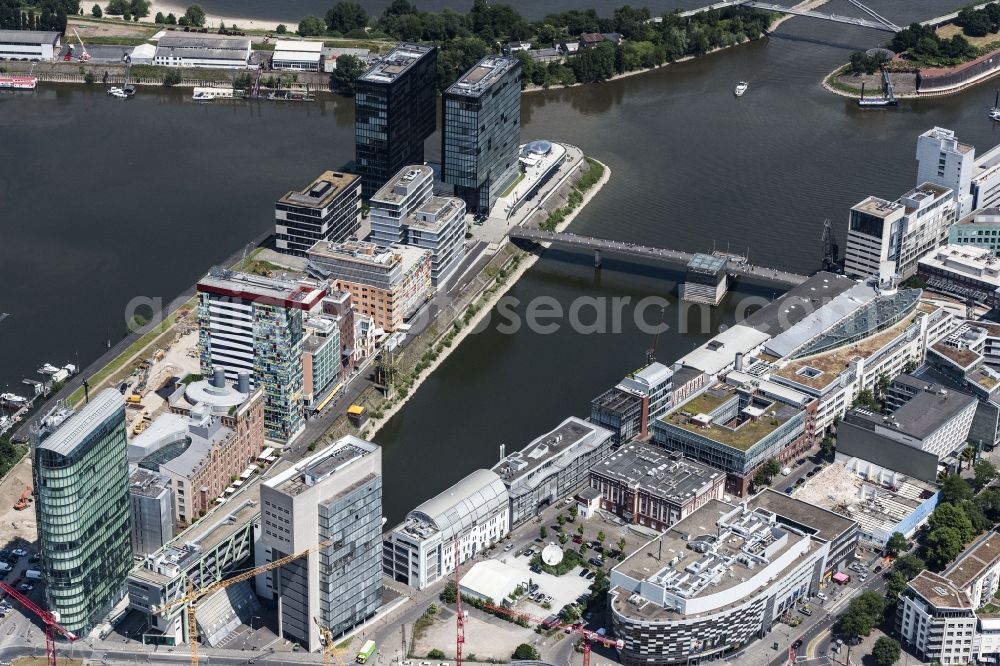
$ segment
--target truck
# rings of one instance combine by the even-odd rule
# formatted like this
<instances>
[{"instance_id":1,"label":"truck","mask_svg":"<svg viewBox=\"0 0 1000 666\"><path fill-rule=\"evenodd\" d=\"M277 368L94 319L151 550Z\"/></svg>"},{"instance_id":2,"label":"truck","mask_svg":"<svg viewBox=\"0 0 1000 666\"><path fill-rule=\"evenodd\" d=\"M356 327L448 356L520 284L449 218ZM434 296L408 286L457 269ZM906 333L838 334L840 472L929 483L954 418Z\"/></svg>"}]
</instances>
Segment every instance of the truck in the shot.
<instances>
[{"instance_id":1,"label":"truck","mask_svg":"<svg viewBox=\"0 0 1000 666\"><path fill-rule=\"evenodd\" d=\"M42 571L30 569L24 572L24 578L30 581L38 581L42 579Z\"/></svg>"},{"instance_id":2,"label":"truck","mask_svg":"<svg viewBox=\"0 0 1000 666\"><path fill-rule=\"evenodd\" d=\"M359 664L365 664L372 656L375 652L376 646L375 642L371 640L367 640L362 647L356 658L356 662Z\"/></svg>"}]
</instances>

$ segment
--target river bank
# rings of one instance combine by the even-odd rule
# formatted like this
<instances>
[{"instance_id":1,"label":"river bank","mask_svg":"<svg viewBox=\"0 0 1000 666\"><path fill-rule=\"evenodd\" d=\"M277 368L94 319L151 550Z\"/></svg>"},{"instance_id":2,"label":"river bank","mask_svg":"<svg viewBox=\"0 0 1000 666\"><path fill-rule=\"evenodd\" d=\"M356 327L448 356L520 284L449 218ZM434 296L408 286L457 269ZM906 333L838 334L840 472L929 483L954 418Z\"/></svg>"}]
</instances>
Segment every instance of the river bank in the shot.
<instances>
[{"instance_id":1,"label":"river bank","mask_svg":"<svg viewBox=\"0 0 1000 666\"><path fill-rule=\"evenodd\" d=\"M365 424L364 433L367 438L373 438L392 417L403 408L421 386L462 342L479 327L501 300L539 259L540 253L525 254L516 249L505 266L516 263L512 272L508 273L502 283L498 281L492 292L483 301L476 297L470 307L476 308L476 312L454 336L448 345L414 380L405 397L393 400L392 404L382 411L382 417ZM585 192L579 205L555 227L555 231L564 231L601 190L611 177L611 168L594 158L588 158L601 165L603 173L596 183ZM509 240L505 242L508 247L513 247Z\"/></svg>"},{"instance_id":2,"label":"river bank","mask_svg":"<svg viewBox=\"0 0 1000 666\"><path fill-rule=\"evenodd\" d=\"M947 86L922 91L918 90L911 91L898 89L894 78L894 94L897 99L914 99L940 97L955 95L995 78L1000 74L1000 60L996 69L982 73L966 80ZM850 65L845 63L828 74L821 80L821 85L826 91L842 97L857 98L861 92L860 86L856 87L850 86L838 79L844 75L846 68ZM865 90L872 91L871 87ZM894 73L890 73L891 78Z\"/></svg>"},{"instance_id":3,"label":"river bank","mask_svg":"<svg viewBox=\"0 0 1000 666\"><path fill-rule=\"evenodd\" d=\"M628 78L656 71L673 65L690 61L733 49L747 44L755 40L744 40L736 44L711 49L700 55L685 56L672 61L646 68L633 70L615 75L597 83L606 83ZM549 90L567 89L593 85L588 83L576 83L568 85L554 85L547 87L536 85L529 85L522 90L522 94L542 92ZM825 4L830 0L804 0L792 8L803 10L813 10ZM773 32L786 21L795 17L791 14L783 14L776 19L768 26L767 33Z\"/></svg>"},{"instance_id":4,"label":"river bank","mask_svg":"<svg viewBox=\"0 0 1000 666\"><path fill-rule=\"evenodd\" d=\"M297 37L294 33L298 23L301 18L295 19L290 18L285 22L255 18L247 16L238 16L222 15L206 11L205 27L216 28L223 23L231 29L237 26L241 29L269 31L277 31L279 25L286 25L291 37ZM178 2L174 0L152 0L150 14L139 21L146 23L153 23L157 11L165 15L172 13L178 18L184 15L189 4Z\"/></svg>"}]
</instances>

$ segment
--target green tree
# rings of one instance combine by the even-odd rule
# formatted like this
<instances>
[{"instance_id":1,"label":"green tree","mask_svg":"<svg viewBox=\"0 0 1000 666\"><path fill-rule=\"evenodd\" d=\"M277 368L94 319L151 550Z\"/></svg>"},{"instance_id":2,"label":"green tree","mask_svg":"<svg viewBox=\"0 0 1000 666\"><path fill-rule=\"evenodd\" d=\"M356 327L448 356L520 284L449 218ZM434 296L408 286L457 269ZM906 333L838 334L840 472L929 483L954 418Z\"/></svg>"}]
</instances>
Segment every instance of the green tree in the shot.
<instances>
[{"instance_id":1,"label":"green tree","mask_svg":"<svg viewBox=\"0 0 1000 666\"><path fill-rule=\"evenodd\" d=\"M163 85L166 87L171 87L179 84L183 81L181 74L177 71L172 69L166 73L163 80Z\"/></svg>"},{"instance_id":2,"label":"green tree","mask_svg":"<svg viewBox=\"0 0 1000 666\"><path fill-rule=\"evenodd\" d=\"M846 638L855 639L869 634L874 627L878 625L886 608L886 600L876 592L868 591L853 599L845 612L841 617L839 631Z\"/></svg>"},{"instance_id":3,"label":"green tree","mask_svg":"<svg viewBox=\"0 0 1000 666\"><path fill-rule=\"evenodd\" d=\"M885 553L890 555L895 556L904 551L907 550L908 543L904 535L899 532L894 532L887 541L884 550Z\"/></svg>"},{"instance_id":4,"label":"green tree","mask_svg":"<svg viewBox=\"0 0 1000 666\"><path fill-rule=\"evenodd\" d=\"M204 25L206 20L206 14L202 7L198 5L191 5L186 10L184 16L187 20L188 24L192 26L200 27Z\"/></svg>"},{"instance_id":5,"label":"green tree","mask_svg":"<svg viewBox=\"0 0 1000 666\"><path fill-rule=\"evenodd\" d=\"M959 507L968 518L976 535L988 529L992 526L992 522L986 516L980 505L973 500L965 500Z\"/></svg>"},{"instance_id":6,"label":"green tree","mask_svg":"<svg viewBox=\"0 0 1000 666\"><path fill-rule=\"evenodd\" d=\"M997 468L993 463L984 459L974 463L973 468L977 487L982 488L992 481L997 477Z\"/></svg>"},{"instance_id":7,"label":"green tree","mask_svg":"<svg viewBox=\"0 0 1000 666\"><path fill-rule=\"evenodd\" d=\"M618 550L622 559L624 559L625 548L626 546L626 541L624 537L621 537L618 542L617 547L618 545Z\"/></svg>"},{"instance_id":8,"label":"green tree","mask_svg":"<svg viewBox=\"0 0 1000 666\"><path fill-rule=\"evenodd\" d=\"M882 636L876 640L872 651L872 655L879 666L891 666L899 660L901 653L901 648L899 642L892 638L887 636Z\"/></svg>"},{"instance_id":9,"label":"green tree","mask_svg":"<svg viewBox=\"0 0 1000 666\"><path fill-rule=\"evenodd\" d=\"M276 27L276 33L282 35L287 33L287 26L284 24L278 24Z\"/></svg>"},{"instance_id":10,"label":"green tree","mask_svg":"<svg viewBox=\"0 0 1000 666\"><path fill-rule=\"evenodd\" d=\"M513 660L527 660L536 661L540 659L540 654L538 650L530 644L523 643L518 645L512 655Z\"/></svg>"},{"instance_id":11,"label":"green tree","mask_svg":"<svg viewBox=\"0 0 1000 666\"><path fill-rule=\"evenodd\" d=\"M602 546L603 548L603 545L606 539L606 535L604 531L603 530L598 532L596 539Z\"/></svg>"},{"instance_id":12,"label":"green tree","mask_svg":"<svg viewBox=\"0 0 1000 666\"><path fill-rule=\"evenodd\" d=\"M560 527L560 528L564 526L565 525L567 521L566 517L562 514L557 515L557 522Z\"/></svg>"},{"instance_id":13,"label":"green tree","mask_svg":"<svg viewBox=\"0 0 1000 666\"><path fill-rule=\"evenodd\" d=\"M986 488L977 495L974 500L983 512L988 520L995 523L1000 521L1000 489L992 488Z\"/></svg>"},{"instance_id":14,"label":"green tree","mask_svg":"<svg viewBox=\"0 0 1000 666\"><path fill-rule=\"evenodd\" d=\"M544 525L540 527L539 532L539 537L543 540L547 538L548 534L548 530L547 529Z\"/></svg>"},{"instance_id":15,"label":"green tree","mask_svg":"<svg viewBox=\"0 0 1000 666\"><path fill-rule=\"evenodd\" d=\"M96 80L95 74L91 71L87 71L84 76L84 82L87 84L93 84Z\"/></svg>"},{"instance_id":16,"label":"green tree","mask_svg":"<svg viewBox=\"0 0 1000 666\"><path fill-rule=\"evenodd\" d=\"M938 504L928 520L928 524L932 533L942 528L955 529L963 543L968 543L975 536L976 532L968 516L961 508L945 502Z\"/></svg>"},{"instance_id":17,"label":"green tree","mask_svg":"<svg viewBox=\"0 0 1000 666\"><path fill-rule=\"evenodd\" d=\"M570 506L568 510L569 511L570 521L573 522L577 519L579 511L577 503L574 501Z\"/></svg>"},{"instance_id":18,"label":"green tree","mask_svg":"<svg viewBox=\"0 0 1000 666\"><path fill-rule=\"evenodd\" d=\"M772 457L760 466L754 477L754 483L757 487L761 487L769 485L774 476L780 473L781 468L779 462Z\"/></svg>"},{"instance_id":19,"label":"green tree","mask_svg":"<svg viewBox=\"0 0 1000 666\"><path fill-rule=\"evenodd\" d=\"M92 16L96 18L102 18L103 14L101 7L97 4L92 6L91 12Z\"/></svg>"},{"instance_id":20,"label":"green tree","mask_svg":"<svg viewBox=\"0 0 1000 666\"><path fill-rule=\"evenodd\" d=\"M353 95L355 91L355 85L357 78L361 76L365 70L365 65L360 59L352 55L342 55L336 58L335 69L331 76L331 84L334 89L344 95Z\"/></svg>"},{"instance_id":21,"label":"green tree","mask_svg":"<svg viewBox=\"0 0 1000 666\"><path fill-rule=\"evenodd\" d=\"M439 597L442 602L450 604L457 602L457 588L454 580L449 579Z\"/></svg>"},{"instance_id":22,"label":"green tree","mask_svg":"<svg viewBox=\"0 0 1000 666\"><path fill-rule=\"evenodd\" d=\"M585 530L583 525L581 523L577 528L577 533L582 537L584 533Z\"/></svg>"},{"instance_id":23,"label":"green tree","mask_svg":"<svg viewBox=\"0 0 1000 666\"><path fill-rule=\"evenodd\" d=\"M325 34L326 28L326 24L321 18L310 15L302 18L298 24L297 33L301 36L319 36Z\"/></svg>"},{"instance_id":24,"label":"green tree","mask_svg":"<svg viewBox=\"0 0 1000 666\"><path fill-rule=\"evenodd\" d=\"M942 527L931 531L927 538L926 549L928 566L935 570L941 570L948 564L962 551L964 544L961 534L958 530L951 527Z\"/></svg>"},{"instance_id":25,"label":"green tree","mask_svg":"<svg viewBox=\"0 0 1000 666\"><path fill-rule=\"evenodd\" d=\"M353 30L366 28L368 21L368 15L364 8L358 3L341 0L326 12L325 19L327 27L330 31L344 34Z\"/></svg>"},{"instance_id":26,"label":"green tree","mask_svg":"<svg viewBox=\"0 0 1000 666\"><path fill-rule=\"evenodd\" d=\"M131 16L142 18L149 15L149 4L148 0L131 0L129 9Z\"/></svg>"},{"instance_id":27,"label":"green tree","mask_svg":"<svg viewBox=\"0 0 1000 666\"><path fill-rule=\"evenodd\" d=\"M172 13L168 13L165 19L165 24L170 25L177 25L177 20L176 16Z\"/></svg>"},{"instance_id":28,"label":"green tree","mask_svg":"<svg viewBox=\"0 0 1000 666\"><path fill-rule=\"evenodd\" d=\"M941 484L939 500L941 502L957 505L963 501L972 498L973 494L971 487L962 477L957 474L951 474L946 477Z\"/></svg>"},{"instance_id":29,"label":"green tree","mask_svg":"<svg viewBox=\"0 0 1000 666\"><path fill-rule=\"evenodd\" d=\"M833 439L829 435L825 435L822 439L820 443L821 453L823 457L830 457L834 452L835 448Z\"/></svg>"},{"instance_id":30,"label":"green tree","mask_svg":"<svg viewBox=\"0 0 1000 666\"><path fill-rule=\"evenodd\" d=\"M157 13L154 18L154 22L158 24L164 24L166 20L165 15L161 12L157 12Z\"/></svg>"},{"instance_id":31,"label":"green tree","mask_svg":"<svg viewBox=\"0 0 1000 666\"><path fill-rule=\"evenodd\" d=\"M907 582L905 578L900 572L896 571L892 575L887 582L886 589L886 599L887 603L892 604L896 603L898 596L905 588Z\"/></svg>"},{"instance_id":32,"label":"green tree","mask_svg":"<svg viewBox=\"0 0 1000 666\"><path fill-rule=\"evenodd\" d=\"M445 653L439 649L435 648L430 650L427 654L427 659L445 659Z\"/></svg>"},{"instance_id":33,"label":"green tree","mask_svg":"<svg viewBox=\"0 0 1000 666\"><path fill-rule=\"evenodd\" d=\"M907 553L899 556L894 563L894 567L897 572L901 573L906 580L910 580L926 568L926 564L924 560L915 555Z\"/></svg>"},{"instance_id":34,"label":"green tree","mask_svg":"<svg viewBox=\"0 0 1000 666\"><path fill-rule=\"evenodd\" d=\"M967 467L971 469L977 455L976 448L971 446L967 446L960 452L960 461L966 463L967 463Z\"/></svg>"},{"instance_id":35,"label":"green tree","mask_svg":"<svg viewBox=\"0 0 1000 666\"><path fill-rule=\"evenodd\" d=\"M561 619L566 622L575 622L579 620L581 616L580 608L574 604L568 604L563 607L559 614Z\"/></svg>"}]
</instances>

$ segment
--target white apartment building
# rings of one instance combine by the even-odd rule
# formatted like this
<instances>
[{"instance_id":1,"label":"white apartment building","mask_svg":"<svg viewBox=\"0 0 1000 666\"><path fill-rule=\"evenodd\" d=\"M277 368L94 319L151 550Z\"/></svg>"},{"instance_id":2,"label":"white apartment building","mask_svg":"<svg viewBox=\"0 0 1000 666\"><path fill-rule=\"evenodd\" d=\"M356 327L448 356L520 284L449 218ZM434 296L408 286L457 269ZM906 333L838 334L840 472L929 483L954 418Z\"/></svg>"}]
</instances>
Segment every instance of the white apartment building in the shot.
<instances>
[{"instance_id":1,"label":"white apartment building","mask_svg":"<svg viewBox=\"0 0 1000 666\"><path fill-rule=\"evenodd\" d=\"M431 279L434 285L439 286L449 277L465 256L465 219L466 207L465 202L455 197L441 197L433 196L416 208L404 221L406 244L432 251Z\"/></svg>"},{"instance_id":2,"label":"white apartment building","mask_svg":"<svg viewBox=\"0 0 1000 666\"><path fill-rule=\"evenodd\" d=\"M972 191L972 179L976 163L974 146L957 141L954 130L935 127L918 136L916 156L918 164L916 184L932 183L953 191L957 206L957 214L959 218L969 215L976 207Z\"/></svg>"},{"instance_id":3,"label":"white apartment building","mask_svg":"<svg viewBox=\"0 0 1000 666\"><path fill-rule=\"evenodd\" d=\"M406 243L405 219L432 196L433 188L433 170L428 165L411 165L403 168L370 198L369 205L372 230L369 241L382 246L388 246Z\"/></svg>"},{"instance_id":4,"label":"white apartment building","mask_svg":"<svg viewBox=\"0 0 1000 666\"><path fill-rule=\"evenodd\" d=\"M903 646L915 651L923 661L937 661L943 664L964 664L976 661L995 664L1000 653L1000 620L994 615L979 616L979 609L993 602L993 595L1000 581L1000 534L992 530L974 542L940 575L925 570L909 582L899 597L895 627Z\"/></svg>"},{"instance_id":5,"label":"white apartment building","mask_svg":"<svg viewBox=\"0 0 1000 666\"><path fill-rule=\"evenodd\" d=\"M410 511L403 522L386 535L383 543L382 568L385 575L417 589L422 589L454 571L455 565L456 543L459 565L499 541L510 532L510 512L507 488L499 476L491 470L480 469L467 476L456 484Z\"/></svg>"},{"instance_id":6,"label":"white apartment building","mask_svg":"<svg viewBox=\"0 0 1000 666\"><path fill-rule=\"evenodd\" d=\"M893 202L870 196L852 208L849 217L847 244L845 252L845 274L860 280L877 274L884 277L894 274L900 279L908 278L916 272L918 259L947 242L949 228L956 219L956 206L950 189L930 182L925 182L916 188L906 193Z\"/></svg>"},{"instance_id":7,"label":"white apartment building","mask_svg":"<svg viewBox=\"0 0 1000 666\"><path fill-rule=\"evenodd\" d=\"M336 636L349 631L375 613L382 602L382 577L379 562L381 546L382 492L381 448L376 445L353 436L345 436L333 444L262 483L260 490L260 531L254 554L257 567L313 547L313 552L256 577L257 596L277 602L281 637L300 643L310 652L322 647L318 620Z\"/></svg>"}]
</instances>

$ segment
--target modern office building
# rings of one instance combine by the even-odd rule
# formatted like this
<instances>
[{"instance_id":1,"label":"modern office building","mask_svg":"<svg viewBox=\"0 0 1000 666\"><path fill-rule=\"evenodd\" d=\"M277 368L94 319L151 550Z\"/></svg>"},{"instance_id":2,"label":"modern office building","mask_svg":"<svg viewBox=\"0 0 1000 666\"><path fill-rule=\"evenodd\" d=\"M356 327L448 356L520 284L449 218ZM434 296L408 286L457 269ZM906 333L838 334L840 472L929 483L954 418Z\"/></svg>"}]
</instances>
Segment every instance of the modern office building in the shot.
<instances>
[{"instance_id":1,"label":"modern office building","mask_svg":"<svg viewBox=\"0 0 1000 666\"><path fill-rule=\"evenodd\" d=\"M841 515L815 507L768 489L737 506L713 499L615 566L610 575L609 612L615 636L619 641L619 661L626 666L688 664L698 661L732 659L742 648L768 633L798 600L819 592L821 582L850 558L857 543L857 524Z\"/></svg>"},{"instance_id":2,"label":"modern office building","mask_svg":"<svg viewBox=\"0 0 1000 666\"><path fill-rule=\"evenodd\" d=\"M406 243L405 219L418 207L430 199L433 193L434 174L431 167L423 164L406 165L390 178L369 200L371 226L372 230L368 240L378 245L389 246Z\"/></svg>"},{"instance_id":3,"label":"modern office building","mask_svg":"<svg viewBox=\"0 0 1000 666\"><path fill-rule=\"evenodd\" d=\"M326 544L303 557L257 577L258 596L278 602L283 638L298 642L311 652L321 648L321 637L317 621L330 630L336 638L372 616L382 603L381 536L382 508L381 447L353 436L345 436L326 448L265 481L261 487L261 529L256 558L258 566L304 550Z\"/></svg>"},{"instance_id":4,"label":"modern office building","mask_svg":"<svg viewBox=\"0 0 1000 666\"><path fill-rule=\"evenodd\" d=\"M972 396L928 383L911 395L905 403L887 414L877 414L858 408L850 410L838 426L837 459L850 469L863 471L868 477L881 470L896 472L928 482L935 482L942 463L965 447L977 407L977 400Z\"/></svg>"},{"instance_id":5,"label":"modern office building","mask_svg":"<svg viewBox=\"0 0 1000 666\"><path fill-rule=\"evenodd\" d=\"M955 223L950 229L948 243L952 245L970 246L987 249L996 255L1000 255L1000 208L992 207L978 210Z\"/></svg>"},{"instance_id":6,"label":"modern office building","mask_svg":"<svg viewBox=\"0 0 1000 666\"><path fill-rule=\"evenodd\" d=\"M347 242L342 244L318 243L307 252L310 271L328 281L337 290L350 292L355 313L361 317L372 317L376 326L387 332L394 332L433 295L431 278L432 256L430 252L416 247L398 246L388 248L365 242Z\"/></svg>"},{"instance_id":7,"label":"modern office building","mask_svg":"<svg viewBox=\"0 0 1000 666\"><path fill-rule=\"evenodd\" d=\"M247 69L251 54L251 38L193 33L169 33L159 39L153 60L154 65L190 68Z\"/></svg>"},{"instance_id":8,"label":"modern office building","mask_svg":"<svg viewBox=\"0 0 1000 666\"><path fill-rule=\"evenodd\" d=\"M994 594L1000 582L1000 535L991 530L971 544L940 575L924 570L909 582L897 602L895 624L896 632L904 647L915 652L921 661L945 664L994 663L1000 655L1000 624L994 610Z\"/></svg>"},{"instance_id":9,"label":"modern office building","mask_svg":"<svg viewBox=\"0 0 1000 666\"><path fill-rule=\"evenodd\" d=\"M519 176L521 69L519 59L507 56L489 55L481 60L444 91L443 98L442 146L442 180L455 186L455 195L464 201L468 210L480 214L488 213L498 198Z\"/></svg>"},{"instance_id":10,"label":"modern office building","mask_svg":"<svg viewBox=\"0 0 1000 666\"><path fill-rule=\"evenodd\" d=\"M413 165L405 167L371 197L370 204L372 231L369 241L385 246L408 245L428 250L432 255L431 279L434 286L443 283L464 256L465 222L465 204L458 198L433 196L433 170L427 165Z\"/></svg>"},{"instance_id":11,"label":"modern office building","mask_svg":"<svg viewBox=\"0 0 1000 666\"><path fill-rule=\"evenodd\" d=\"M271 68L275 70L306 71L317 72L322 69L323 57L323 42L316 41L277 39L274 44L274 49L271 59Z\"/></svg>"},{"instance_id":12,"label":"modern office building","mask_svg":"<svg viewBox=\"0 0 1000 666\"><path fill-rule=\"evenodd\" d=\"M83 636L104 620L115 605L124 598L126 578L132 565L130 526L129 474L126 450L125 403L122 395L113 388L99 392L77 415L50 414L32 434L32 468L39 550L45 580L45 608L58 614L63 627Z\"/></svg>"},{"instance_id":13,"label":"modern office building","mask_svg":"<svg viewBox=\"0 0 1000 666\"><path fill-rule=\"evenodd\" d=\"M727 271L727 258L710 254L696 253L688 264L684 281L679 286L679 296L681 300L712 305L718 305L727 293L729 277Z\"/></svg>"},{"instance_id":14,"label":"modern office building","mask_svg":"<svg viewBox=\"0 0 1000 666\"><path fill-rule=\"evenodd\" d=\"M727 474L726 493L739 496L746 495L756 470L771 458L784 463L800 455L815 442L817 402L815 398L768 381L734 371L726 374L726 379L679 406L651 426L655 444L721 470Z\"/></svg>"},{"instance_id":15,"label":"modern office building","mask_svg":"<svg viewBox=\"0 0 1000 666\"><path fill-rule=\"evenodd\" d=\"M589 487L600 492L600 509L613 513L629 523L663 531L686 517L709 501L723 499L726 475L718 469L687 459L675 452L667 452L642 443L630 443L624 445L603 461L592 467L589 474Z\"/></svg>"},{"instance_id":16,"label":"modern office building","mask_svg":"<svg viewBox=\"0 0 1000 666\"><path fill-rule=\"evenodd\" d=\"M918 266L918 273L927 279L927 285L935 291L951 295L965 302L974 302L992 309L1000 305L1000 260L994 252L987 247L949 244L939 248L920 259Z\"/></svg>"},{"instance_id":17,"label":"modern office building","mask_svg":"<svg viewBox=\"0 0 1000 666\"><path fill-rule=\"evenodd\" d=\"M362 177L362 196L367 200L405 165L422 164L424 160L424 142L436 129L437 51L435 47L401 42L355 82L355 131L356 147L355 170Z\"/></svg>"},{"instance_id":18,"label":"modern office building","mask_svg":"<svg viewBox=\"0 0 1000 666\"><path fill-rule=\"evenodd\" d=\"M918 260L947 241L950 226L957 218L953 191L933 182L924 182L892 203L876 197L869 197L851 209L845 258L845 272L848 276L862 279L875 275L905 279L916 273Z\"/></svg>"},{"instance_id":19,"label":"modern office building","mask_svg":"<svg viewBox=\"0 0 1000 666\"><path fill-rule=\"evenodd\" d=\"M323 400L341 376L343 354L341 340L340 317L319 313L308 315L305 321L305 333L303 341L303 389L304 401L307 407L314 408Z\"/></svg>"},{"instance_id":20,"label":"modern office building","mask_svg":"<svg viewBox=\"0 0 1000 666\"><path fill-rule=\"evenodd\" d=\"M918 164L916 184L931 183L951 190L957 204L957 217L963 217L973 212L976 206L972 192L972 181L976 160L974 147L958 141L953 130L935 127L919 135L917 142L916 157Z\"/></svg>"},{"instance_id":21,"label":"modern office building","mask_svg":"<svg viewBox=\"0 0 1000 666\"><path fill-rule=\"evenodd\" d=\"M591 422L609 430L613 433L613 445L619 445L637 436L645 438L650 422L663 416L671 407L673 400L673 371L662 364L655 361L624 377L618 385L591 401Z\"/></svg>"},{"instance_id":22,"label":"modern office building","mask_svg":"<svg viewBox=\"0 0 1000 666\"><path fill-rule=\"evenodd\" d=\"M457 539L458 564L462 563L501 540L510 532L510 511L507 487L498 475L490 470L479 469L408 513L404 521L384 536L382 567L385 575L417 589L422 589L454 571Z\"/></svg>"},{"instance_id":23,"label":"modern office building","mask_svg":"<svg viewBox=\"0 0 1000 666\"><path fill-rule=\"evenodd\" d=\"M278 200L275 207L276 227L276 249L281 252L302 257L311 246L320 241L343 242L357 232L361 222L361 179L353 174L331 171L326 171L303 191L290 191Z\"/></svg>"},{"instance_id":24,"label":"modern office building","mask_svg":"<svg viewBox=\"0 0 1000 666\"><path fill-rule=\"evenodd\" d=\"M342 353L340 379L346 378L354 369L353 359L355 344L355 315L352 304L352 297L350 293L345 291L332 291L322 300L322 313L336 318L339 331Z\"/></svg>"},{"instance_id":25,"label":"modern office building","mask_svg":"<svg viewBox=\"0 0 1000 666\"><path fill-rule=\"evenodd\" d=\"M132 550L135 555L147 555L156 551L173 538L175 533L175 518L173 493L169 478L142 468L134 470L129 479L130 529Z\"/></svg>"},{"instance_id":26,"label":"modern office building","mask_svg":"<svg viewBox=\"0 0 1000 666\"><path fill-rule=\"evenodd\" d=\"M51 61L58 55L61 45L61 33L52 31L5 30L0 30L0 59L21 59L26 58L30 60Z\"/></svg>"},{"instance_id":27,"label":"modern office building","mask_svg":"<svg viewBox=\"0 0 1000 666\"><path fill-rule=\"evenodd\" d=\"M569 417L552 430L535 439L522 450L504 456L492 469L502 480L507 489L510 503L510 526L515 527L533 518L547 506L571 496L587 481L589 469L609 455L613 436L611 432L577 417Z\"/></svg>"},{"instance_id":28,"label":"modern office building","mask_svg":"<svg viewBox=\"0 0 1000 666\"><path fill-rule=\"evenodd\" d=\"M252 387L263 386L265 433L272 440L288 442L304 428L302 355L303 315L307 312L318 311L326 294L325 288L318 284L264 277L215 268L198 283L199 350L203 375L208 375L217 367L224 368L228 379L235 379L240 371L251 371L250 382Z\"/></svg>"}]
</instances>

